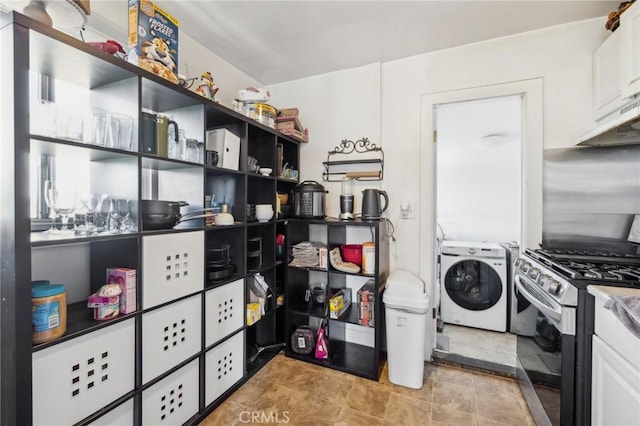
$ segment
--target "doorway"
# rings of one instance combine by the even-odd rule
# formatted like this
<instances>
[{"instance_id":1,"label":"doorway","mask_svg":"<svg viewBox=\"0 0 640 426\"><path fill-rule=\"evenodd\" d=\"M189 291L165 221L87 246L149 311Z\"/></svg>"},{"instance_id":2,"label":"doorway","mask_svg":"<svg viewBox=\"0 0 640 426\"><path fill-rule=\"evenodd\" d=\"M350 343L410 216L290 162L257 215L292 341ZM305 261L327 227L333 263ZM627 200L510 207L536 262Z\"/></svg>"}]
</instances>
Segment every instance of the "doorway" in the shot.
<instances>
[{"instance_id":1,"label":"doorway","mask_svg":"<svg viewBox=\"0 0 640 426\"><path fill-rule=\"evenodd\" d=\"M421 227L421 257L427 264L423 270L433 283L433 306L438 314L438 320L433 322L431 348L427 348L427 359L432 357L510 374L515 373L516 360L515 335L510 332L510 305L512 294L508 254L514 256L513 246L524 248L540 242L541 208L542 109L542 78L525 81L424 95L422 99L423 125L421 205L425 207Z\"/></svg>"}]
</instances>

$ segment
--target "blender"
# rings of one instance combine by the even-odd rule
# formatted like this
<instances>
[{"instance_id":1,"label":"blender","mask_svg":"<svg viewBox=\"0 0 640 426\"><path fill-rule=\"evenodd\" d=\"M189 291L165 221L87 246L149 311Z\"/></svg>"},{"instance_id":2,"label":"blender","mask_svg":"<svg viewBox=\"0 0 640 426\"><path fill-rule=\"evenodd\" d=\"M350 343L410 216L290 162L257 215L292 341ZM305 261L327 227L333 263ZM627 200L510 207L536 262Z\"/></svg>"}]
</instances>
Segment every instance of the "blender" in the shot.
<instances>
[{"instance_id":1,"label":"blender","mask_svg":"<svg viewBox=\"0 0 640 426\"><path fill-rule=\"evenodd\" d=\"M342 181L342 185L340 197L340 208L341 212L339 216L339 220L353 220L354 218L353 209L354 211L354 197L352 189L352 178L348 177L344 177Z\"/></svg>"}]
</instances>

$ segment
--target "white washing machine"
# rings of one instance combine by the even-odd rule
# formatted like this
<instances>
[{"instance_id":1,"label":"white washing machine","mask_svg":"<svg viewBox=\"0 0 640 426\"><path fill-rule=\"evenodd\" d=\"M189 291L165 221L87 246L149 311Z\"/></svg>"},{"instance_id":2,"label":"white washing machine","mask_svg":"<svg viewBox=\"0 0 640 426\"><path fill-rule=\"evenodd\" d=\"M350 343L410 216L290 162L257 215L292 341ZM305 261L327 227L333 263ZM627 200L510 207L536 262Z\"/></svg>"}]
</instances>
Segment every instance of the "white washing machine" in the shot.
<instances>
[{"instance_id":1,"label":"white washing machine","mask_svg":"<svg viewBox=\"0 0 640 426\"><path fill-rule=\"evenodd\" d=\"M507 304L508 290L506 250L498 244L481 242L443 241L441 249L441 273L440 277L441 295L441 317L443 322L502 332L507 330Z\"/></svg>"}]
</instances>

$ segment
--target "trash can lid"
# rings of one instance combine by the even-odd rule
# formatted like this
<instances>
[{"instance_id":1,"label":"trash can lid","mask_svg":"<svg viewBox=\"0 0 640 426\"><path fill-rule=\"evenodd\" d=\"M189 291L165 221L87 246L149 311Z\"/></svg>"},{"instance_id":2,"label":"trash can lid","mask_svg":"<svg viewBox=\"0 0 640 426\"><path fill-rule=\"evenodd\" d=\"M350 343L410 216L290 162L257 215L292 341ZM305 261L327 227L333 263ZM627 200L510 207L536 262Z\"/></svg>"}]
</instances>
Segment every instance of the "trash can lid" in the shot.
<instances>
[{"instance_id":1,"label":"trash can lid","mask_svg":"<svg viewBox=\"0 0 640 426\"><path fill-rule=\"evenodd\" d=\"M426 313L429 308L429 299L425 284L423 281L408 271L400 270L395 270L389 276L386 283L383 297L383 301L387 307L414 311L417 313Z\"/></svg>"}]
</instances>

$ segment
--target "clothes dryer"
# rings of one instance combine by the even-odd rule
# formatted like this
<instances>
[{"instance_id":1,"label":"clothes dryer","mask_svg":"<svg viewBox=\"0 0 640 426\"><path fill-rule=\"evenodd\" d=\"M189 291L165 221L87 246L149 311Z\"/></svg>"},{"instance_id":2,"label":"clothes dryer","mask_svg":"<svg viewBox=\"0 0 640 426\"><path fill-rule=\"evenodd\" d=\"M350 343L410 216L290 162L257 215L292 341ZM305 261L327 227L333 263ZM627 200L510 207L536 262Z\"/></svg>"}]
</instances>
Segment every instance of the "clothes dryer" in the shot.
<instances>
[{"instance_id":1,"label":"clothes dryer","mask_svg":"<svg viewBox=\"0 0 640 426\"><path fill-rule=\"evenodd\" d=\"M507 306L508 290L506 250L497 243L477 242L451 241L444 240L441 247L441 317L443 322L502 332L507 330Z\"/></svg>"}]
</instances>

